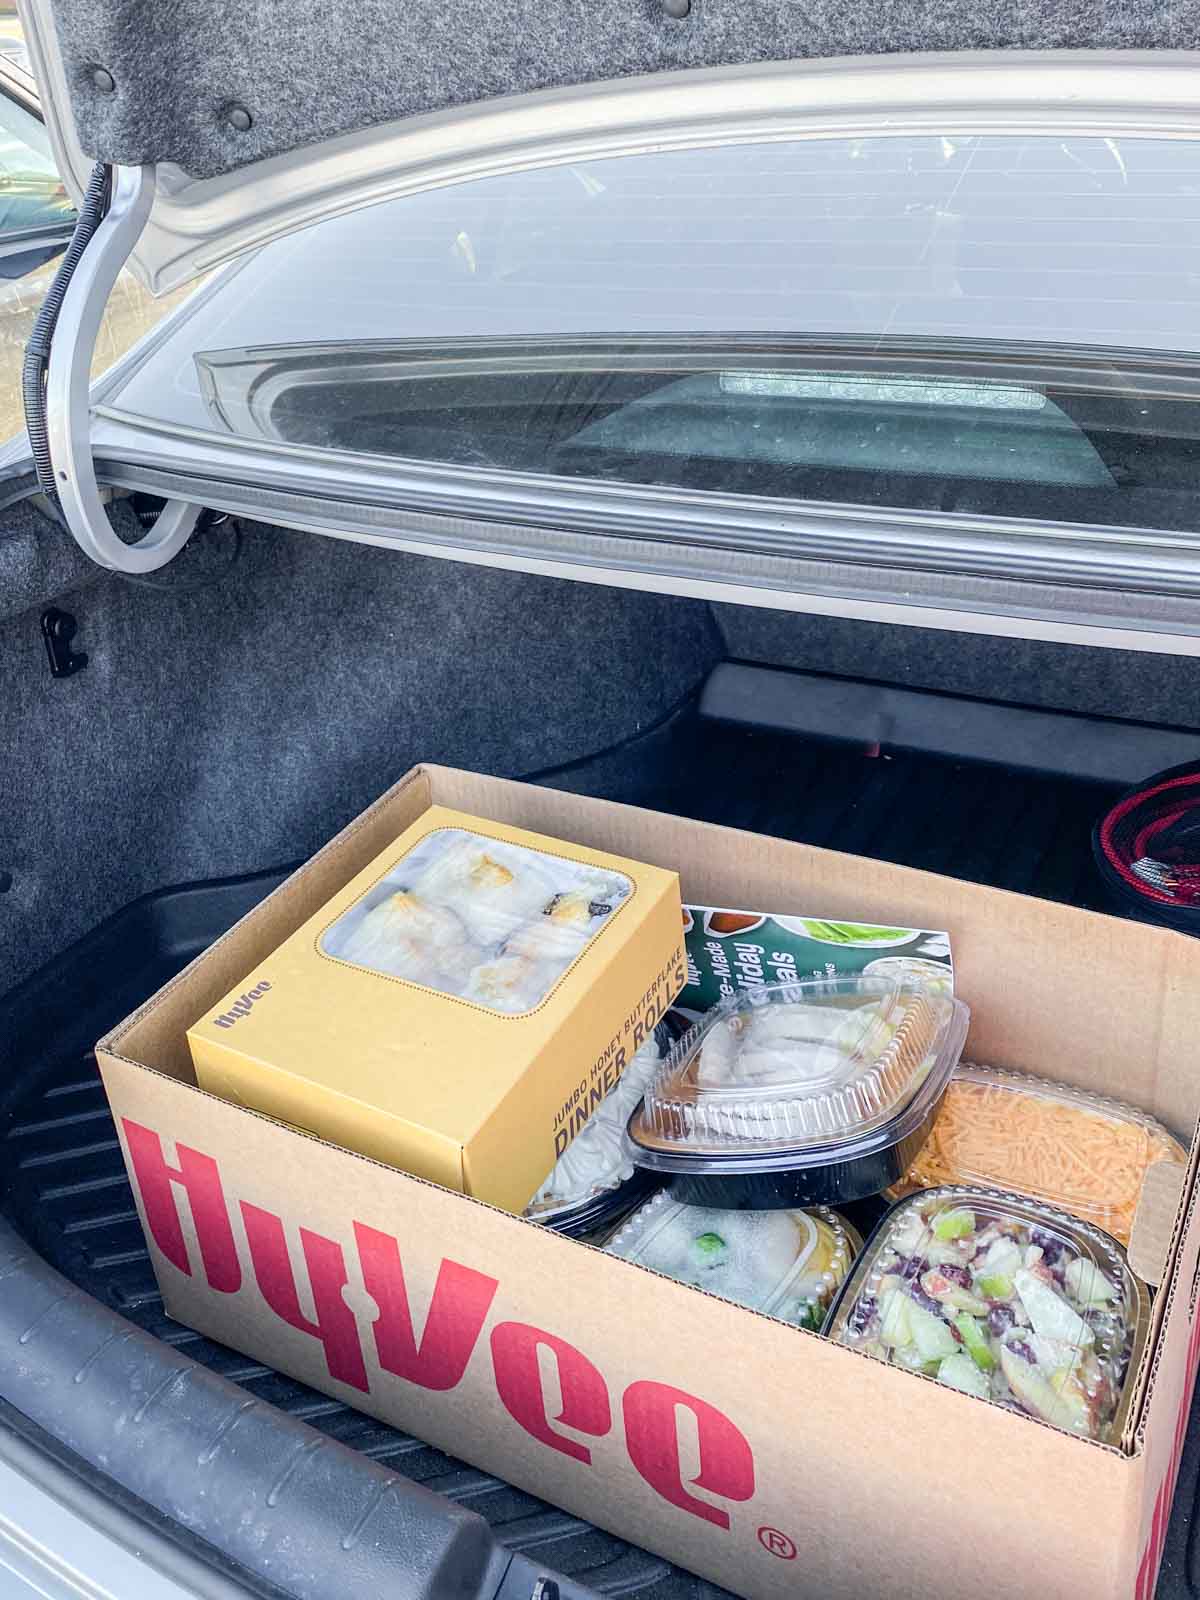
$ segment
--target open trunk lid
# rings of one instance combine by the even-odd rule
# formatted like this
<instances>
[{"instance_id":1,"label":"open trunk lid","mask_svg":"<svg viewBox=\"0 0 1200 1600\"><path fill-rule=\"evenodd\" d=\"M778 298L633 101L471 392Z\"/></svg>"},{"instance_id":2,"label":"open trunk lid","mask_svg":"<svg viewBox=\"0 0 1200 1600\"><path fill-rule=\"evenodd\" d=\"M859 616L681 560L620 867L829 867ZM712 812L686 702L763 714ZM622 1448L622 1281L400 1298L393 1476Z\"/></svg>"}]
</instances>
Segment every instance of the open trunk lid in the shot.
<instances>
[{"instance_id":1,"label":"open trunk lid","mask_svg":"<svg viewBox=\"0 0 1200 1600\"><path fill-rule=\"evenodd\" d=\"M459 7L295 0L245 7L218 0L179 0L165 8L148 0L20 0L56 155L77 198L93 163L155 169L155 197L132 262L159 293L254 245L361 204L447 181L637 149L730 140L900 132L1194 135L1200 127L1200 93L1189 51L1200 45L1200 21L1188 7L1071 4L1061 0L1017 8L994 1L966 12L944 0L918 9L895 0L868 13L831 4L801 7L788 0L555 0L503 0Z\"/></svg>"}]
</instances>

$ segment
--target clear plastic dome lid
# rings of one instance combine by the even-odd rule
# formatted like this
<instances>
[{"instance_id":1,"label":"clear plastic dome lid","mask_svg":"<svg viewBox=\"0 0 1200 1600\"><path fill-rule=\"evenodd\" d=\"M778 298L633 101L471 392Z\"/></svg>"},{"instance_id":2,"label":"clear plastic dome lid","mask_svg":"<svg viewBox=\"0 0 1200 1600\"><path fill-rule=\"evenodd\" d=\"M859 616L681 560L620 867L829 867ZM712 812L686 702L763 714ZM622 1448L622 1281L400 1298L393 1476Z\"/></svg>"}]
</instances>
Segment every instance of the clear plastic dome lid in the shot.
<instances>
[{"instance_id":1,"label":"clear plastic dome lid","mask_svg":"<svg viewBox=\"0 0 1200 1600\"><path fill-rule=\"evenodd\" d=\"M1128 1376L1136 1373L1149 1332L1150 1302L1146 1288L1130 1269L1123 1249L1107 1234L1051 1208L1001 1192L962 1186L944 1186L919 1192L898 1203L880 1222L823 1330L833 1341L1087 1438L1118 1442L1135 1393Z\"/></svg>"},{"instance_id":2,"label":"clear plastic dome lid","mask_svg":"<svg viewBox=\"0 0 1200 1600\"><path fill-rule=\"evenodd\" d=\"M678 1043L650 1087L628 1130L636 1147L665 1153L675 1150L718 1156L751 1149L764 1155L851 1143L899 1117L934 1068L948 1076L961 1049L965 1010L914 971L762 986L721 1003Z\"/></svg>"},{"instance_id":3,"label":"clear plastic dome lid","mask_svg":"<svg viewBox=\"0 0 1200 1600\"><path fill-rule=\"evenodd\" d=\"M679 1281L814 1331L820 1330L828 1308L840 1288L863 1244L856 1228L831 1209L730 1210L681 1204L664 1191L650 1199L622 1223L603 1248Z\"/></svg>"}]
</instances>

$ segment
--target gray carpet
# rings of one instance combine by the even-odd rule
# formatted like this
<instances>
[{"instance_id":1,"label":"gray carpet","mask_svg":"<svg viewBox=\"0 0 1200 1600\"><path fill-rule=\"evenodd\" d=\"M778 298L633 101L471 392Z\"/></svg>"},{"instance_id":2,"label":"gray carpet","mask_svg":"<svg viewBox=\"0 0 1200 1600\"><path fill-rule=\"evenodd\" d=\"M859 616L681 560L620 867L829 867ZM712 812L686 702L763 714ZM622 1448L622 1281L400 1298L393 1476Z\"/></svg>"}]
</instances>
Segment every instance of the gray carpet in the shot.
<instances>
[{"instance_id":1,"label":"gray carpet","mask_svg":"<svg viewBox=\"0 0 1200 1600\"><path fill-rule=\"evenodd\" d=\"M1057 710L1200 728L1200 659L898 626L815 616L801 619L783 612L721 605L714 608L730 657L836 676L866 679Z\"/></svg>"},{"instance_id":2,"label":"gray carpet","mask_svg":"<svg viewBox=\"0 0 1200 1600\"><path fill-rule=\"evenodd\" d=\"M1025 48L1196 48L1200 43L1200 11L1177 0L975 0L877 0L869 6L830 0L694 0L685 19L669 17L662 0L470 0L458 6L421 0L79 0L52 0L83 146L94 158L130 164L170 159L197 176L210 176L360 127L494 96L671 69L786 59L910 51Z\"/></svg>"},{"instance_id":3,"label":"gray carpet","mask_svg":"<svg viewBox=\"0 0 1200 1600\"><path fill-rule=\"evenodd\" d=\"M0 885L13 876L0 898L0 993L121 905L155 887L277 866L307 855L414 762L426 758L514 776L566 763L630 738L659 720L725 656L1030 704L1200 727L1200 664L1194 660L969 636L703 603L473 567L247 524L240 538L231 524L197 538L166 571L138 584L100 573L84 561L63 534L26 506L0 516ZM51 599L76 615L89 667L68 681L50 678L39 626L40 607Z\"/></svg>"},{"instance_id":4,"label":"gray carpet","mask_svg":"<svg viewBox=\"0 0 1200 1600\"><path fill-rule=\"evenodd\" d=\"M58 682L49 675L36 608L0 624L0 874L12 873L12 887L0 896L0 992L125 902L150 889L193 879L249 872L306 856L416 761L428 759L512 776L564 762L637 733L699 684L721 649L706 605L401 555L247 524L238 558L232 525L197 540L151 587L89 572L87 588L62 593L77 565L58 529L39 537L29 511L9 513L0 526L0 599L42 588L79 619L75 646L91 657L83 673Z\"/></svg>"}]
</instances>

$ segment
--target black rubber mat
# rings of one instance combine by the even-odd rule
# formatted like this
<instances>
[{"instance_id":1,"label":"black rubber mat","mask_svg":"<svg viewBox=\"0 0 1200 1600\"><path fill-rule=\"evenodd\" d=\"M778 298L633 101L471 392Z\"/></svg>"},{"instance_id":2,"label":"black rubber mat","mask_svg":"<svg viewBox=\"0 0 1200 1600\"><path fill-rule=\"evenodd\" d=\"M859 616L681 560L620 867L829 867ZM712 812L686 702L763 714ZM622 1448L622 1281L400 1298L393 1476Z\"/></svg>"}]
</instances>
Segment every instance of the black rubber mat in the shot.
<instances>
[{"instance_id":1,"label":"black rubber mat","mask_svg":"<svg viewBox=\"0 0 1200 1600\"><path fill-rule=\"evenodd\" d=\"M896 750L883 753L713 724L689 714L618 752L601 756L552 779L554 785L766 834L792 839L1096 909L1111 910L1090 853L1091 828L1122 786L1013 771L988 764L959 762Z\"/></svg>"},{"instance_id":2,"label":"black rubber mat","mask_svg":"<svg viewBox=\"0 0 1200 1600\"><path fill-rule=\"evenodd\" d=\"M90 1043L204 947L280 880L278 874L167 891L128 907L46 969L18 1007L0 1008L6 1056L20 1066L0 1091L0 1209L67 1277L144 1328L272 1403L486 1517L503 1543L610 1595L639 1594L650 1600L712 1600L720 1590L172 1322L163 1313ZM711 727L688 712L643 739L554 776L557 785L1089 905L1103 903L1090 858L1089 828L1112 794L1109 788L899 755L888 758L786 738ZM1194 1426L1185 1455L1159 1595L1200 1594L1189 1525L1200 1463L1200 1431Z\"/></svg>"}]
</instances>

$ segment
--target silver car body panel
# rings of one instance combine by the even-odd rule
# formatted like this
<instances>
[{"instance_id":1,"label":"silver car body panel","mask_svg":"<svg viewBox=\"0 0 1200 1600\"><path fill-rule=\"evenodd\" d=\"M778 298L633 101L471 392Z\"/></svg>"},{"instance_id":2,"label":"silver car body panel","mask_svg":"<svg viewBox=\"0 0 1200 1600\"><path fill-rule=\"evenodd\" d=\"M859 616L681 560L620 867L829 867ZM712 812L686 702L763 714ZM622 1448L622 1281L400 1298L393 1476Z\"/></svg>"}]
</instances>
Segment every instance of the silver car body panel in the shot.
<instances>
[{"instance_id":1,"label":"silver car body panel","mask_svg":"<svg viewBox=\"0 0 1200 1600\"><path fill-rule=\"evenodd\" d=\"M156 293L167 291L255 246L364 205L469 179L652 149L695 147L728 142L864 136L1022 133L1070 136L1200 138L1200 78L1196 53L1180 51L1004 51L834 59L693 70L504 97L371 128L207 179L194 179L169 163L158 166L155 202L130 262ZM77 200L92 166L74 131L62 61L47 40L47 0L29 0L25 7L35 68L47 90L48 124L61 170Z\"/></svg>"}]
</instances>

